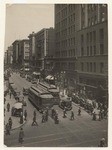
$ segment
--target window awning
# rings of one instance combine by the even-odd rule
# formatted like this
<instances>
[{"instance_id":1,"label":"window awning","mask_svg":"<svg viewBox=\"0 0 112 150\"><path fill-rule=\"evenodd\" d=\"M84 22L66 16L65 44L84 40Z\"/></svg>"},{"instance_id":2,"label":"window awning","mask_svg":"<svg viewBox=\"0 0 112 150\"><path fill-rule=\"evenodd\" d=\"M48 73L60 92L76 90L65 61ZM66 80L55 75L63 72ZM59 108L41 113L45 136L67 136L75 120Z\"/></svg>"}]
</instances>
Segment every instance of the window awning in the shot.
<instances>
[{"instance_id":1,"label":"window awning","mask_svg":"<svg viewBox=\"0 0 112 150\"><path fill-rule=\"evenodd\" d=\"M54 76L49 75L44 79L49 80L54 80Z\"/></svg>"},{"instance_id":2,"label":"window awning","mask_svg":"<svg viewBox=\"0 0 112 150\"><path fill-rule=\"evenodd\" d=\"M29 68L25 68L25 71L29 71L30 69Z\"/></svg>"},{"instance_id":3,"label":"window awning","mask_svg":"<svg viewBox=\"0 0 112 150\"><path fill-rule=\"evenodd\" d=\"M40 72L33 72L33 75L40 75Z\"/></svg>"}]
</instances>

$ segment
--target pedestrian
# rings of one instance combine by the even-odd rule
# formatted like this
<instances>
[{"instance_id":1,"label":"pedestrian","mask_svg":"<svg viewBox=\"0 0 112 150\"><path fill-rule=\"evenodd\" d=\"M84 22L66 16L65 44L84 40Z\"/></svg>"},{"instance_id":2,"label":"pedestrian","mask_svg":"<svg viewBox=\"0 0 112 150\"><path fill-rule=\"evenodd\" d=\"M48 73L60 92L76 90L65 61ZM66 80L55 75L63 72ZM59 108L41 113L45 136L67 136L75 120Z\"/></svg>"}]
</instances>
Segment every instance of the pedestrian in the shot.
<instances>
[{"instance_id":1,"label":"pedestrian","mask_svg":"<svg viewBox=\"0 0 112 150\"><path fill-rule=\"evenodd\" d=\"M37 125L38 127L38 124L36 120L36 117L33 117L33 119L32 126Z\"/></svg>"},{"instance_id":2,"label":"pedestrian","mask_svg":"<svg viewBox=\"0 0 112 150\"><path fill-rule=\"evenodd\" d=\"M4 105L6 101L6 98L4 98Z\"/></svg>"},{"instance_id":3,"label":"pedestrian","mask_svg":"<svg viewBox=\"0 0 112 150\"><path fill-rule=\"evenodd\" d=\"M10 110L10 105L11 104L7 103L7 112L11 111Z\"/></svg>"},{"instance_id":4,"label":"pedestrian","mask_svg":"<svg viewBox=\"0 0 112 150\"><path fill-rule=\"evenodd\" d=\"M42 117L42 123L46 122L45 121L45 114L43 112Z\"/></svg>"},{"instance_id":5,"label":"pedestrian","mask_svg":"<svg viewBox=\"0 0 112 150\"><path fill-rule=\"evenodd\" d=\"M24 114L25 119L24 119L26 122L27 118L27 111L25 109Z\"/></svg>"},{"instance_id":6,"label":"pedestrian","mask_svg":"<svg viewBox=\"0 0 112 150\"><path fill-rule=\"evenodd\" d=\"M5 117L5 113L6 109L4 107L4 115Z\"/></svg>"},{"instance_id":7,"label":"pedestrian","mask_svg":"<svg viewBox=\"0 0 112 150\"><path fill-rule=\"evenodd\" d=\"M48 108L45 112L45 120L48 121Z\"/></svg>"},{"instance_id":8,"label":"pedestrian","mask_svg":"<svg viewBox=\"0 0 112 150\"><path fill-rule=\"evenodd\" d=\"M66 111L64 107L63 114L63 118L66 118Z\"/></svg>"},{"instance_id":9,"label":"pedestrian","mask_svg":"<svg viewBox=\"0 0 112 150\"><path fill-rule=\"evenodd\" d=\"M99 119L97 120L101 121L101 111L99 111L99 115L98 113Z\"/></svg>"},{"instance_id":10,"label":"pedestrian","mask_svg":"<svg viewBox=\"0 0 112 150\"><path fill-rule=\"evenodd\" d=\"M23 124L23 112L21 112L20 117L20 124Z\"/></svg>"},{"instance_id":11,"label":"pedestrian","mask_svg":"<svg viewBox=\"0 0 112 150\"><path fill-rule=\"evenodd\" d=\"M101 119L105 119L104 118L103 110L100 110L101 115Z\"/></svg>"},{"instance_id":12,"label":"pedestrian","mask_svg":"<svg viewBox=\"0 0 112 150\"><path fill-rule=\"evenodd\" d=\"M105 147L105 138L102 138L100 141L99 145L97 146L100 147Z\"/></svg>"},{"instance_id":13,"label":"pedestrian","mask_svg":"<svg viewBox=\"0 0 112 150\"><path fill-rule=\"evenodd\" d=\"M35 109L33 113L34 117L36 117L36 111Z\"/></svg>"},{"instance_id":14,"label":"pedestrian","mask_svg":"<svg viewBox=\"0 0 112 150\"><path fill-rule=\"evenodd\" d=\"M71 114L71 120L74 120L74 113L72 109Z\"/></svg>"},{"instance_id":15,"label":"pedestrian","mask_svg":"<svg viewBox=\"0 0 112 150\"><path fill-rule=\"evenodd\" d=\"M94 111L93 116L93 120L96 121L96 113Z\"/></svg>"},{"instance_id":16,"label":"pedestrian","mask_svg":"<svg viewBox=\"0 0 112 150\"><path fill-rule=\"evenodd\" d=\"M55 110L53 108L51 114L52 112L52 118L54 118Z\"/></svg>"},{"instance_id":17,"label":"pedestrian","mask_svg":"<svg viewBox=\"0 0 112 150\"><path fill-rule=\"evenodd\" d=\"M54 120L56 125L57 124L59 123L58 115L56 113L55 118Z\"/></svg>"},{"instance_id":18,"label":"pedestrian","mask_svg":"<svg viewBox=\"0 0 112 150\"><path fill-rule=\"evenodd\" d=\"M8 122L6 125L6 135L10 135L10 127Z\"/></svg>"},{"instance_id":19,"label":"pedestrian","mask_svg":"<svg viewBox=\"0 0 112 150\"><path fill-rule=\"evenodd\" d=\"M10 98L11 100L11 95L12 95L10 90Z\"/></svg>"},{"instance_id":20,"label":"pedestrian","mask_svg":"<svg viewBox=\"0 0 112 150\"><path fill-rule=\"evenodd\" d=\"M81 114L81 108L79 106L78 113L79 117Z\"/></svg>"},{"instance_id":21,"label":"pedestrian","mask_svg":"<svg viewBox=\"0 0 112 150\"><path fill-rule=\"evenodd\" d=\"M10 129L12 129L12 118L10 116L9 121L8 119Z\"/></svg>"},{"instance_id":22,"label":"pedestrian","mask_svg":"<svg viewBox=\"0 0 112 150\"><path fill-rule=\"evenodd\" d=\"M24 133L23 128L21 128L19 134L19 143L21 143L22 144L24 140Z\"/></svg>"}]
</instances>

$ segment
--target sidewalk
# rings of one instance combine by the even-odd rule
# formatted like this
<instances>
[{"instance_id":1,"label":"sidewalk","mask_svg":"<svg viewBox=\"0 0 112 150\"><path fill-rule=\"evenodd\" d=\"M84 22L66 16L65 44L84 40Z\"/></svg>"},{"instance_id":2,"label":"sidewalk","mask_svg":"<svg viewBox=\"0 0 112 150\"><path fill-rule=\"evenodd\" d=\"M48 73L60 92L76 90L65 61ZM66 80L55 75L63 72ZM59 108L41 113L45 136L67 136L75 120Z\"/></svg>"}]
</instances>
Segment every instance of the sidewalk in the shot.
<instances>
[{"instance_id":1,"label":"sidewalk","mask_svg":"<svg viewBox=\"0 0 112 150\"><path fill-rule=\"evenodd\" d=\"M23 122L23 124L20 124L20 117L12 116L11 117L11 109L16 102L16 101L13 96L12 94L11 99L10 98L9 94L7 94L6 98L5 96L6 100L6 101L4 105L5 110L4 123L4 129L5 131L5 126L8 122L10 116L12 119L12 129L10 130L13 130L19 128L24 125L26 121ZM7 103L11 104L10 105L10 110L8 113L7 110Z\"/></svg>"}]
</instances>

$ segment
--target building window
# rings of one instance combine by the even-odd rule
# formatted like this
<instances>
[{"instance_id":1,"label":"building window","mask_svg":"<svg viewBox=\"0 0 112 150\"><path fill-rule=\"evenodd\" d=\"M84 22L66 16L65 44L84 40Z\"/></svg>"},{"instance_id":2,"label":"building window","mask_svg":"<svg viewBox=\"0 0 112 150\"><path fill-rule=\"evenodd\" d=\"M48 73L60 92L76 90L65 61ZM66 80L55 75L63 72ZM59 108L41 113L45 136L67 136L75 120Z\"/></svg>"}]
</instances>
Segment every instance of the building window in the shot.
<instances>
[{"instance_id":1,"label":"building window","mask_svg":"<svg viewBox=\"0 0 112 150\"><path fill-rule=\"evenodd\" d=\"M96 54L96 46L94 46L94 57Z\"/></svg>"},{"instance_id":2,"label":"building window","mask_svg":"<svg viewBox=\"0 0 112 150\"><path fill-rule=\"evenodd\" d=\"M95 15L94 19L94 23L97 24L97 16Z\"/></svg>"},{"instance_id":3,"label":"building window","mask_svg":"<svg viewBox=\"0 0 112 150\"><path fill-rule=\"evenodd\" d=\"M73 38L74 44L75 46L75 37Z\"/></svg>"},{"instance_id":4,"label":"building window","mask_svg":"<svg viewBox=\"0 0 112 150\"><path fill-rule=\"evenodd\" d=\"M91 20L91 24L94 25L94 18L92 16Z\"/></svg>"},{"instance_id":5,"label":"building window","mask_svg":"<svg viewBox=\"0 0 112 150\"><path fill-rule=\"evenodd\" d=\"M84 39L83 35L81 35L81 43L83 43Z\"/></svg>"},{"instance_id":6,"label":"building window","mask_svg":"<svg viewBox=\"0 0 112 150\"><path fill-rule=\"evenodd\" d=\"M89 63L87 61L87 72L89 72Z\"/></svg>"},{"instance_id":7,"label":"building window","mask_svg":"<svg viewBox=\"0 0 112 150\"><path fill-rule=\"evenodd\" d=\"M84 50L82 46L81 51L81 56L84 56Z\"/></svg>"},{"instance_id":8,"label":"building window","mask_svg":"<svg viewBox=\"0 0 112 150\"><path fill-rule=\"evenodd\" d=\"M84 63L81 63L81 71L84 71Z\"/></svg>"},{"instance_id":9,"label":"building window","mask_svg":"<svg viewBox=\"0 0 112 150\"><path fill-rule=\"evenodd\" d=\"M104 53L104 44L100 44L100 55L103 55Z\"/></svg>"},{"instance_id":10,"label":"building window","mask_svg":"<svg viewBox=\"0 0 112 150\"><path fill-rule=\"evenodd\" d=\"M94 61L94 72L96 72L96 63Z\"/></svg>"},{"instance_id":11,"label":"building window","mask_svg":"<svg viewBox=\"0 0 112 150\"><path fill-rule=\"evenodd\" d=\"M92 25L91 24L90 19L88 19L88 26Z\"/></svg>"},{"instance_id":12,"label":"building window","mask_svg":"<svg viewBox=\"0 0 112 150\"><path fill-rule=\"evenodd\" d=\"M96 31L93 31L93 39L95 43L96 40Z\"/></svg>"},{"instance_id":13,"label":"building window","mask_svg":"<svg viewBox=\"0 0 112 150\"><path fill-rule=\"evenodd\" d=\"M90 72L92 72L92 61L90 64Z\"/></svg>"},{"instance_id":14,"label":"building window","mask_svg":"<svg viewBox=\"0 0 112 150\"><path fill-rule=\"evenodd\" d=\"M92 46L90 46L90 56L92 56Z\"/></svg>"},{"instance_id":15,"label":"building window","mask_svg":"<svg viewBox=\"0 0 112 150\"><path fill-rule=\"evenodd\" d=\"M87 48L87 56L89 56L89 45Z\"/></svg>"},{"instance_id":16,"label":"building window","mask_svg":"<svg viewBox=\"0 0 112 150\"><path fill-rule=\"evenodd\" d=\"M87 38L87 42L89 42L89 36L88 32L86 36Z\"/></svg>"},{"instance_id":17,"label":"building window","mask_svg":"<svg viewBox=\"0 0 112 150\"><path fill-rule=\"evenodd\" d=\"M99 30L99 36L100 40L103 40L104 38L104 29L103 28Z\"/></svg>"},{"instance_id":18,"label":"building window","mask_svg":"<svg viewBox=\"0 0 112 150\"><path fill-rule=\"evenodd\" d=\"M104 63L102 61L100 64L100 73L104 73Z\"/></svg>"},{"instance_id":19,"label":"building window","mask_svg":"<svg viewBox=\"0 0 112 150\"><path fill-rule=\"evenodd\" d=\"M90 42L92 42L92 32L90 32Z\"/></svg>"}]
</instances>

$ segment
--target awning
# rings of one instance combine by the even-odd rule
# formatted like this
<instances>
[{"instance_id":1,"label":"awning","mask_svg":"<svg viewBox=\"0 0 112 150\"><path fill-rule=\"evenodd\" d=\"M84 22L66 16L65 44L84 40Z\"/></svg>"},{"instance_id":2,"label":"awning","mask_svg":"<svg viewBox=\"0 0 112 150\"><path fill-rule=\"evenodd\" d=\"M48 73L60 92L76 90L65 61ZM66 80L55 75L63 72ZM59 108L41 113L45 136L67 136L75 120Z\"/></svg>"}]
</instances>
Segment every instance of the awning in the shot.
<instances>
[{"instance_id":1,"label":"awning","mask_svg":"<svg viewBox=\"0 0 112 150\"><path fill-rule=\"evenodd\" d=\"M33 75L40 75L40 72L33 72Z\"/></svg>"},{"instance_id":2,"label":"awning","mask_svg":"<svg viewBox=\"0 0 112 150\"><path fill-rule=\"evenodd\" d=\"M29 71L30 69L29 68L25 68L25 71Z\"/></svg>"},{"instance_id":3,"label":"awning","mask_svg":"<svg viewBox=\"0 0 112 150\"><path fill-rule=\"evenodd\" d=\"M50 80L54 80L54 77L50 75L49 75L44 79Z\"/></svg>"}]
</instances>

